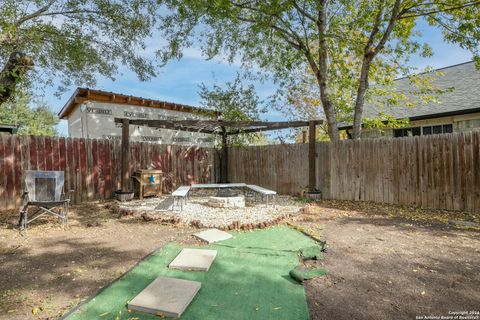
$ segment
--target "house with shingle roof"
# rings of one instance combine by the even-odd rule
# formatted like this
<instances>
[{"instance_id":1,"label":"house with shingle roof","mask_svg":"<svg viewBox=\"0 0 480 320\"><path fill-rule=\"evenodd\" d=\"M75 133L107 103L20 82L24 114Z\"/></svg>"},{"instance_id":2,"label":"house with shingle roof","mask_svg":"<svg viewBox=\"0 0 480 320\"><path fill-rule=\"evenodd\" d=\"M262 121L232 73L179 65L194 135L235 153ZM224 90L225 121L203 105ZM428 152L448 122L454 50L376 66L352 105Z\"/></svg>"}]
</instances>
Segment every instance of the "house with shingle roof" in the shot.
<instances>
[{"instance_id":1,"label":"house with shingle roof","mask_svg":"<svg viewBox=\"0 0 480 320\"><path fill-rule=\"evenodd\" d=\"M435 70L426 74L434 77L434 86L444 91L435 98L439 101L411 106L405 104L390 106L366 104L364 108L364 118L379 118L386 114L396 119L410 119L407 127L392 129L362 129L362 137L370 138L381 137L399 137L471 131L480 131L480 71L476 69L475 62L472 61ZM409 78L401 78L394 81L394 90L403 91L407 96L412 90ZM338 129L347 131L347 135L351 133L352 128L351 124L341 124Z\"/></svg>"}]
</instances>

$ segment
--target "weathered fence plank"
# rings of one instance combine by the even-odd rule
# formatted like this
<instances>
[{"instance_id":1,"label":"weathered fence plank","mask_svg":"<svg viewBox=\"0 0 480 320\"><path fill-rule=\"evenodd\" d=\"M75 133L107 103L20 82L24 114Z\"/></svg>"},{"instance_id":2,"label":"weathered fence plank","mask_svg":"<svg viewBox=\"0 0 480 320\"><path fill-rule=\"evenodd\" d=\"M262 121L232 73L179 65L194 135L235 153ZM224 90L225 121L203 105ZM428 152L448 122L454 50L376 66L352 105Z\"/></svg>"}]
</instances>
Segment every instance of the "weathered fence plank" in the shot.
<instances>
[{"instance_id":1,"label":"weathered fence plank","mask_svg":"<svg viewBox=\"0 0 480 320\"><path fill-rule=\"evenodd\" d=\"M480 132L470 132L405 138L346 141L330 143L317 143L317 186L322 192L324 198L331 199L359 200L408 205L424 208L431 208L480 212ZM304 144L282 145L263 147L230 147L229 166L229 179L233 182L243 182L260 185L283 194L298 194L308 183L308 146Z\"/></svg>"},{"instance_id":2,"label":"weathered fence plank","mask_svg":"<svg viewBox=\"0 0 480 320\"><path fill-rule=\"evenodd\" d=\"M360 200L409 205L426 208L480 212L480 132L463 133L392 139L345 141L332 143L322 142L316 144L317 186L322 192L324 198L331 199ZM24 187L23 179L26 170L39 170L52 169L65 171L65 191L74 189L73 199L75 203L90 199L109 199L120 186L120 170L121 152L120 141L110 140L89 140L73 138L58 138L7 136L0 136L0 209L12 209L18 207L20 197ZM308 186L308 144L282 145L229 148L228 173L230 182L243 182L273 189L282 194L297 194ZM144 143L131 143L131 170L149 167L163 170L164 192L171 192L173 188L181 184L215 182L218 165L216 150L193 147L170 146Z\"/></svg>"},{"instance_id":3,"label":"weathered fence plank","mask_svg":"<svg viewBox=\"0 0 480 320\"><path fill-rule=\"evenodd\" d=\"M74 190L72 197L74 203L95 199L109 199L120 186L120 166L121 154L120 143L109 140L96 140L72 138L28 137L27 136L0 136L0 210L13 209L20 207L20 199L24 189L25 170L61 170L65 172L65 191ZM214 183L214 149L206 149L194 147L170 146L132 142L130 150L132 157L131 168L132 172L137 169L146 168L162 169L165 179L175 180L164 185L164 192L171 192L174 185L189 184L193 182L204 183Z\"/></svg>"}]
</instances>

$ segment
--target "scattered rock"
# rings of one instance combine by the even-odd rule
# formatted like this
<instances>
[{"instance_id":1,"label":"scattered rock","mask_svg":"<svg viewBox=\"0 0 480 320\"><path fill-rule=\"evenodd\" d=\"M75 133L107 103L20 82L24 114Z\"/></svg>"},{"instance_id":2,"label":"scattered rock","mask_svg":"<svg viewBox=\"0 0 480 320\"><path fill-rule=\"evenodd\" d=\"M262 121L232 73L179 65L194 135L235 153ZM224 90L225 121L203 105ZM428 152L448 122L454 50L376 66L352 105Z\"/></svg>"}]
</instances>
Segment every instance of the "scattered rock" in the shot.
<instances>
[{"instance_id":1,"label":"scattered rock","mask_svg":"<svg viewBox=\"0 0 480 320\"><path fill-rule=\"evenodd\" d=\"M298 213L299 207L290 197L284 196L278 196L277 207L266 207L263 202L254 202L250 199L246 198L248 206L244 208L213 208L208 206L209 197L192 197L184 207L182 211L174 211L167 206L161 206L162 203L168 203L168 197L150 198L125 202L113 202L108 205L110 211L121 216L136 217L140 217L145 221L158 221L165 223L177 224L182 223L198 228L208 227L209 228L222 228L225 230L248 230L258 228L265 228L280 222L291 214L294 215Z\"/></svg>"}]
</instances>

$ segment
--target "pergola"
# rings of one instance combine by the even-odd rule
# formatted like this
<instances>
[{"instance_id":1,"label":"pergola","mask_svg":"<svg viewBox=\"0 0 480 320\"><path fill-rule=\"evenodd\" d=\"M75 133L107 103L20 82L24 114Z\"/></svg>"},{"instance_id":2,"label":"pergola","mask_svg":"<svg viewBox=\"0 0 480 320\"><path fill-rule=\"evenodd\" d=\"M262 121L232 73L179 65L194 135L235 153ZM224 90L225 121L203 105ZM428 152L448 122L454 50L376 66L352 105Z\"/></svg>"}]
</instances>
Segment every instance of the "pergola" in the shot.
<instances>
[{"instance_id":1,"label":"pergola","mask_svg":"<svg viewBox=\"0 0 480 320\"><path fill-rule=\"evenodd\" d=\"M309 127L309 154L308 158L309 178L309 191L312 192L316 191L315 183L316 169L315 162L316 154L315 152L316 126L323 123L323 120L269 122L265 121L235 121L213 120L159 120L139 119L115 118L114 121L122 124L122 169L121 184L122 192L128 192L128 184L130 177L129 167L130 157L129 148L130 140L129 125L146 126L161 129L167 129L221 135L222 139L221 159L220 168L220 178L221 182L228 182L228 151L227 147L229 135L260 132L290 128Z\"/></svg>"}]
</instances>

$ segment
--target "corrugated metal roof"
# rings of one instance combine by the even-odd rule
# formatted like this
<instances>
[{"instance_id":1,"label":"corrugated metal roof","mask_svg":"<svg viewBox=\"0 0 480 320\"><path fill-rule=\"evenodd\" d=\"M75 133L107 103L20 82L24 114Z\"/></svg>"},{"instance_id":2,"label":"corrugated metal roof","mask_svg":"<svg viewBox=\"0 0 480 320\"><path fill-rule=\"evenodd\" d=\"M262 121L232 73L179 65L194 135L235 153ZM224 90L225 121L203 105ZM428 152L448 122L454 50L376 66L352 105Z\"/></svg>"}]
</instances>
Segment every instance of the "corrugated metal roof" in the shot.
<instances>
[{"instance_id":1,"label":"corrugated metal roof","mask_svg":"<svg viewBox=\"0 0 480 320\"><path fill-rule=\"evenodd\" d=\"M82 102L87 101L93 101L117 104L125 104L142 107L148 107L172 110L182 112L195 113L208 115L216 117L220 115L220 112L181 104L134 96L100 90L79 87L73 94L61 110L58 115L60 119L66 118L74 108Z\"/></svg>"}]
</instances>

